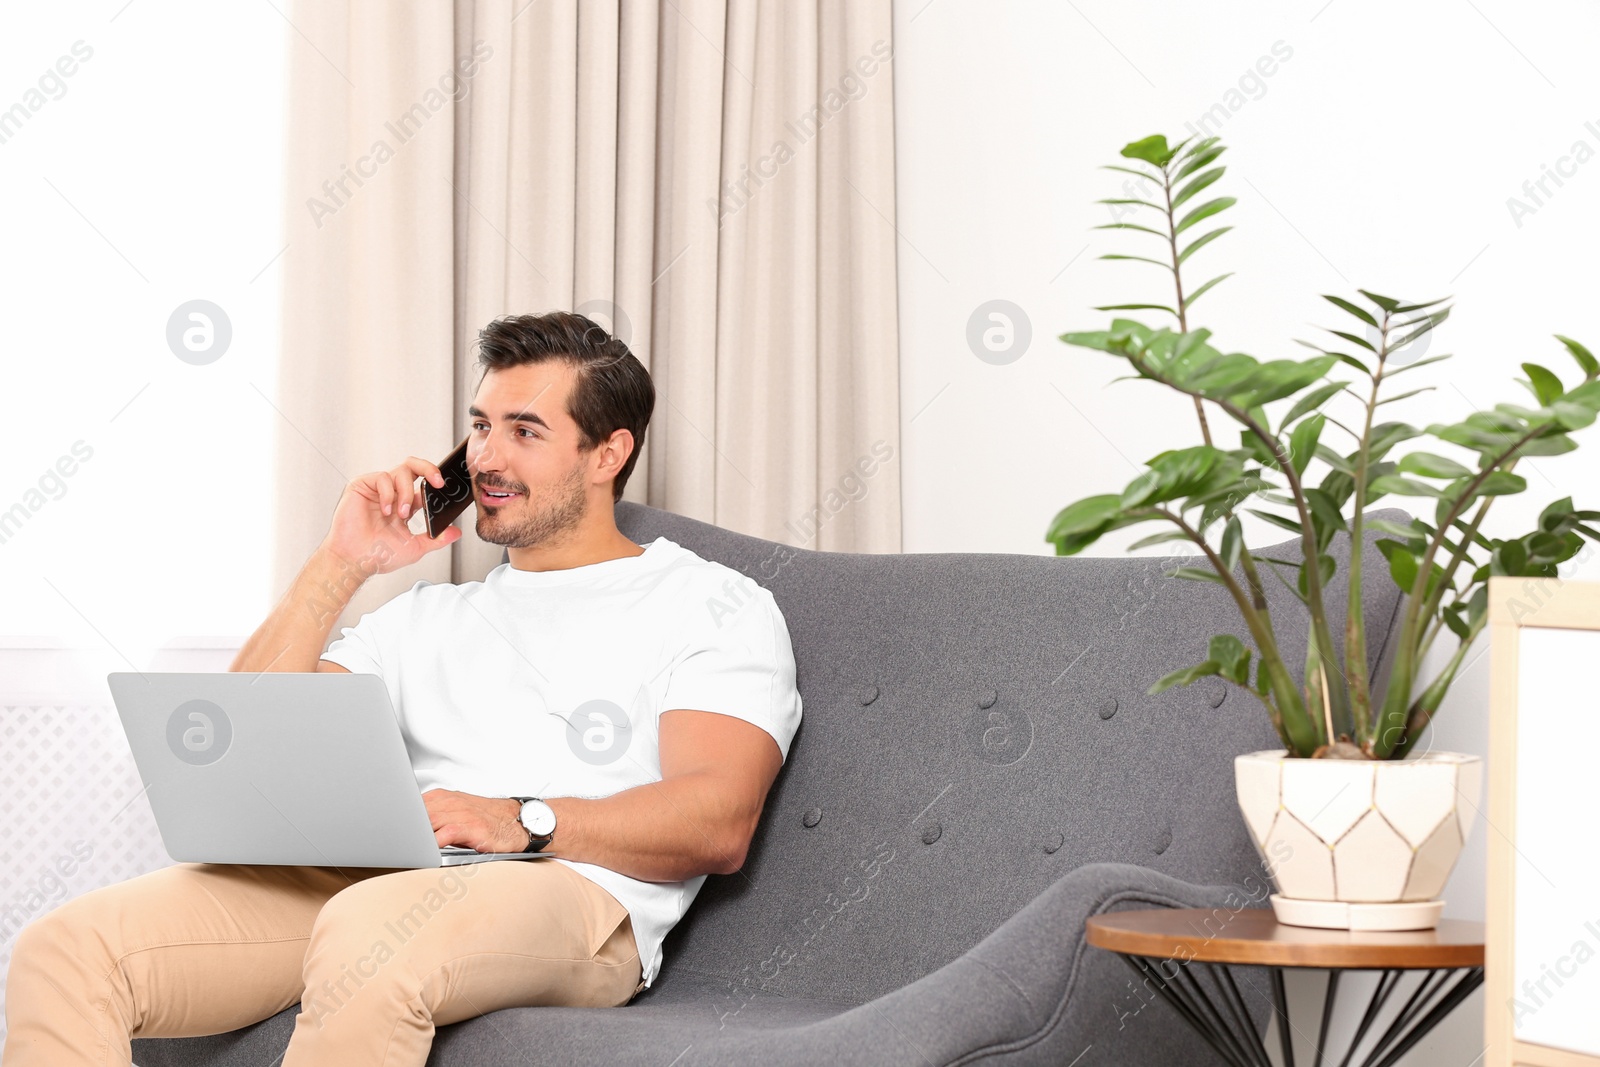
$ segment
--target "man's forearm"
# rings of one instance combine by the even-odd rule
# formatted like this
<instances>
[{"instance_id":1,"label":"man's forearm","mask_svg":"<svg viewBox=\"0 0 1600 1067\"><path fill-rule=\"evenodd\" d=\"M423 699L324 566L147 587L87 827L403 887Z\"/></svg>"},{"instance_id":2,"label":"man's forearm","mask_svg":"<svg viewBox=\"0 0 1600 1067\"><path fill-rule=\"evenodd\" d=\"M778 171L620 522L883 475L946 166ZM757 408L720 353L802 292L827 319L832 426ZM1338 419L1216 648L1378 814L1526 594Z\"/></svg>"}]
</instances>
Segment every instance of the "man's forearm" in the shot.
<instances>
[{"instance_id":1,"label":"man's forearm","mask_svg":"<svg viewBox=\"0 0 1600 1067\"><path fill-rule=\"evenodd\" d=\"M678 881L707 873L733 873L743 864L748 843L761 811L731 810L705 775L683 775L634 787L603 798L543 797L557 815L556 834L544 851L553 856L595 864L644 881ZM517 819L516 801L507 801L513 822Z\"/></svg>"},{"instance_id":2,"label":"man's forearm","mask_svg":"<svg viewBox=\"0 0 1600 1067\"><path fill-rule=\"evenodd\" d=\"M320 546L307 561L287 592L266 620L243 646L228 670L234 672L313 672L335 622L372 570L347 561Z\"/></svg>"}]
</instances>

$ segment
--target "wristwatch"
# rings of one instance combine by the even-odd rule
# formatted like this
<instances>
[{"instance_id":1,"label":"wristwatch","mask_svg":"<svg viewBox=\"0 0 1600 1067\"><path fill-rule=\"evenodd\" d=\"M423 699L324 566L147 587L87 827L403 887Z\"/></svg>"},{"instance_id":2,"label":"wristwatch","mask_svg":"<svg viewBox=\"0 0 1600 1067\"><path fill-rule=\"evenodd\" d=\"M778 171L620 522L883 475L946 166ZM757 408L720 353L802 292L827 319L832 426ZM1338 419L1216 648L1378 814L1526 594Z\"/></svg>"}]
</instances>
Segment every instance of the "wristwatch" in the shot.
<instances>
[{"instance_id":1,"label":"wristwatch","mask_svg":"<svg viewBox=\"0 0 1600 1067\"><path fill-rule=\"evenodd\" d=\"M512 797L522 804L519 814L519 821L529 835L529 845L521 852L534 853L542 851L553 839L556 826L556 816L554 810L542 800L536 797Z\"/></svg>"}]
</instances>

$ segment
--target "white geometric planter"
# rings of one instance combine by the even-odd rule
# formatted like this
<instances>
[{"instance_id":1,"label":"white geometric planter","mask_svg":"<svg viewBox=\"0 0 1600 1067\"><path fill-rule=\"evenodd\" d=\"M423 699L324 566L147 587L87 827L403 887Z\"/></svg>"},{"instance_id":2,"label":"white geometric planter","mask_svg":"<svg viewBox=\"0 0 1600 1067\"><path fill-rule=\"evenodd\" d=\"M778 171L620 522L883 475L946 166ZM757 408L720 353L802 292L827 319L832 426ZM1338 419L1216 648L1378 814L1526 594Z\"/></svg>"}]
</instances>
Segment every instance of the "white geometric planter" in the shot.
<instances>
[{"instance_id":1,"label":"white geometric planter","mask_svg":"<svg viewBox=\"0 0 1600 1067\"><path fill-rule=\"evenodd\" d=\"M1453 753L1429 753L1413 759L1384 761L1290 758L1283 749L1239 755L1235 762L1237 796L1249 833L1280 892L1271 898L1278 921L1291 925L1374 930L1428 929L1436 926L1444 903L1438 898L1458 858L1477 812L1483 762L1476 756Z\"/></svg>"}]
</instances>

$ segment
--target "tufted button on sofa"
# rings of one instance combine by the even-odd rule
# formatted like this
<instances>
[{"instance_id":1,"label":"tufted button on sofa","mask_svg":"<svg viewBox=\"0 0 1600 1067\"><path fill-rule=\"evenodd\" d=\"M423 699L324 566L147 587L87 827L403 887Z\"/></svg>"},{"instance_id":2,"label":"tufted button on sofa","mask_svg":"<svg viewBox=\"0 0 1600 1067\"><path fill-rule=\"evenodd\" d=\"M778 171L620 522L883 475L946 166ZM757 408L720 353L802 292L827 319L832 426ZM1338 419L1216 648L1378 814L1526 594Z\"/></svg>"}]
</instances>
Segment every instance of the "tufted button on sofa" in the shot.
<instances>
[{"instance_id":1,"label":"tufted button on sofa","mask_svg":"<svg viewBox=\"0 0 1600 1067\"><path fill-rule=\"evenodd\" d=\"M437 1067L693 1065L1121 1065L1214 1063L1214 1054L1170 1010L1134 985L1125 963L1083 943L1085 918L1122 907L1264 907L1269 884L1234 801L1232 757L1278 744L1260 704L1206 683L1145 695L1155 678L1201 659L1212 634L1248 635L1226 591L1212 584L1163 577L1173 559L958 553L865 555L799 550L626 501L615 506L619 529L641 545L662 535L771 589L791 632L805 714L741 873L709 877L687 916L666 940L664 968L651 987L621 1009L514 1008L439 1028L429 1063ZM297 1007L227 1035L133 1042L141 1067L212 1067L274 1063L287 1045ZM1400 597L1390 581L1365 582L1369 665L1381 686ZM1308 627L1304 608L1283 584L1267 576L1267 595L1290 670L1299 675ZM1349 543L1342 533L1329 550L1339 563L1326 603L1344 604ZM1244 991L1259 1026L1266 1024L1265 984L1245 974ZM1362 548L1366 574L1388 574L1370 531ZM1261 550L1261 554L1297 562L1297 541ZM1371 515L1406 522L1406 512L1380 508Z\"/></svg>"}]
</instances>

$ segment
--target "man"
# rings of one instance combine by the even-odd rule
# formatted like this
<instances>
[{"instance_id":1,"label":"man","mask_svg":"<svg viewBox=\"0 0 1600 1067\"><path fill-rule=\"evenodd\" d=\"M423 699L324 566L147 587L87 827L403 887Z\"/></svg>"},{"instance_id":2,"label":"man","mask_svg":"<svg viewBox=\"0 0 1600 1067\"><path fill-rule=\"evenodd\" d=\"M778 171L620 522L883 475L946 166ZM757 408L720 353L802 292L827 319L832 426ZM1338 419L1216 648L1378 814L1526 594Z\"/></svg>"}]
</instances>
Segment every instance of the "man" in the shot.
<instances>
[{"instance_id":1,"label":"man","mask_svg":"<svg viewBox=\"0 0 1600 1067\"><path fill-rule=\"evenodd\" d=\"M362 576L395 570L460 539L453 526L435 540L408 529L424 499L415 479L443 485L438 466L413 456L392 470L359 476L342 493L329 532L283 599L230 665L233 671L370 672L385 679L439 844L492 852L544 851L549 857L416 871L183 863L83 895L35 921L18 937L8 978L6 1067L130 1064L130 1038L226 1033L301 1003L284 1067L424 1065L436 1026L516 1005L622 1006L660 973L662 939L687 909L708 874L737 872L802 714L786 624L767 589L662 537L643 547L623 537L612 519L655 403L650 377L625 345L582 316L557 313L497 320L480 333L481 380L471 405L468 454L479 537L508 547L509 559L479 583L416 584L323 645Z\"/></svg>"}]
</instances>

